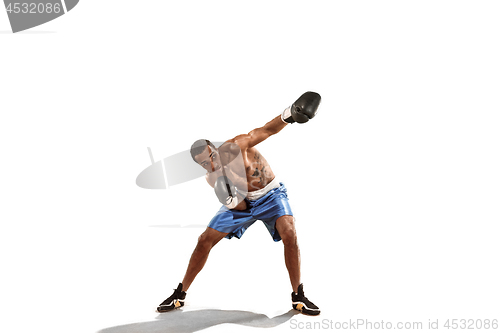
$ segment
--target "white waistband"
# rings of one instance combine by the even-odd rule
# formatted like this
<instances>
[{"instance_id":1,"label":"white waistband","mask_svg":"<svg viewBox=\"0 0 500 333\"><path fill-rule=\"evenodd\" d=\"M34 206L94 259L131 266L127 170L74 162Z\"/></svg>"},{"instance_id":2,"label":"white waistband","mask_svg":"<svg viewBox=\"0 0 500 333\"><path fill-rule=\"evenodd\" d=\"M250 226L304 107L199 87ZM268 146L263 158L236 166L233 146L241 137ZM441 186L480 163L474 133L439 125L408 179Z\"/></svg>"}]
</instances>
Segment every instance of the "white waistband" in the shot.
<instances>
[{"instance_id":1,"label":"white waistband","mask_svg":"<svg viewBox=\"0 0 500 333\"><path fill-rule=\"evenodd\" d=\"M276 176L272 181L263 188L255 191L249 192L247 194L246 198L249 200L253 201L258 199L262 197L266 194L271 190L280 186L280 184Z\"/></svg>"}]
</instances>

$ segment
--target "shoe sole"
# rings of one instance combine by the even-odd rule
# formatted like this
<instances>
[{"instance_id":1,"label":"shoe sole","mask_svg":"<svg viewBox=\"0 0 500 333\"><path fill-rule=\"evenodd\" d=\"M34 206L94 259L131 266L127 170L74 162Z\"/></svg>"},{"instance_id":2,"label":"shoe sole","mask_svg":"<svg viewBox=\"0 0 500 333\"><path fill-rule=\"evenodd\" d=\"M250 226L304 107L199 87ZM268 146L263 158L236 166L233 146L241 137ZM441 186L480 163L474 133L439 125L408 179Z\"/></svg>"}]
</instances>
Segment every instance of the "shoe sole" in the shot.
<instances>
[{"instance_id":1,"label":"shoe sole","mask_svg":"<svg viewBox=\"0 0 500 333\"><path fill-rule=\"evenodd\" d=\"M320 310L318 309L313 309L309 308L302 302L292 302L293 309L294 309L304 314L312 316L315 316L320 314Z\"/></svg>"},{"instance_id":2,"label":"shoe sole","mask_svg":"<svg viewBox=\"0 0 500 333\"><path fill-rule=\"evenodd\" d=\"M172 302L167 305L161 305L158 307L157 308L157 312L161 313L171 311L179 308L183 306L184 306L184 300L176 299L175 298Z\"/></svg>"}]
</instances>

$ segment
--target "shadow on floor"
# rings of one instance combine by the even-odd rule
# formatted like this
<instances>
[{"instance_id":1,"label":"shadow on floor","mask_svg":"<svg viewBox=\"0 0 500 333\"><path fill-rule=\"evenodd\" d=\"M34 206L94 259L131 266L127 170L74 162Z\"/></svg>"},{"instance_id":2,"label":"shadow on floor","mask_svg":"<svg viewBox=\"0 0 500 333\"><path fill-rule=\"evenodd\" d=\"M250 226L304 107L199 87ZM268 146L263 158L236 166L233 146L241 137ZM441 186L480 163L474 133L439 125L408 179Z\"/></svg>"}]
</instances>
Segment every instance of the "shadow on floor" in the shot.
<instances>
[{"instance_id":1,"label":"shadow on floor","mask_svg":"<svg viewBox=\"0 0 500 333\"><path fill-rule=\"evenodd\" d=\"M185 312L181 310L176 310L171 312L159 314L157 320L148 322L136 323L107 328L101 330L97 333L150 333L159 332L166 333L170 332L183 333L189 333L199 331L217 325L228 323L254 327L268 328L277 326L284 323L299 312L291 310L281 315L271 318L265 315L246 311L207 309L206 309Z\"/></svg>"}]
</instances>

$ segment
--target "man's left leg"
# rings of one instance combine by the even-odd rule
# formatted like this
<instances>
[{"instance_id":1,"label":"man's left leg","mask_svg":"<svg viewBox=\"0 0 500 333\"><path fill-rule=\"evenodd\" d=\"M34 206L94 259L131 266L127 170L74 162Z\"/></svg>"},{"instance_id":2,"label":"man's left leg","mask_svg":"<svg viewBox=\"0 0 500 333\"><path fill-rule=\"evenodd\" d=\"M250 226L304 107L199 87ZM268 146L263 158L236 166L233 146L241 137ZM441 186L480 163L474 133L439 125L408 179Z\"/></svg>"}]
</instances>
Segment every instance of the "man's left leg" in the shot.
<instances>
[{"instance_id":1,"label":"man's left leg","mask_svg":"<svg viewBox=\"0 0 500 333\"><path fill-rule=\"evenodd\" d=\"M287 268L292 286L294 292L297 293L300 282L300 254L294 222L294 217L289 215L285 215L278 218L276 222L275 226L279 233L283 242L284 246L285 263Z\"/></svg>"},{"instance_id":2,"label":"man's left leg","mask_svg":"<svg viewBox=\"0 0 500 333\"><path fill-rule=\"evenodd\" d=\"M304 296L303 286L300 282L300 251L298 245L293 216L285 215L280 217L276 220L275 227L279 233L284 244L285 258L285 262L290 278L293 290L292 295L292 305L294 309L308 315L319 315L320 311L318 307Z\"/></svg>"}]
</instances>

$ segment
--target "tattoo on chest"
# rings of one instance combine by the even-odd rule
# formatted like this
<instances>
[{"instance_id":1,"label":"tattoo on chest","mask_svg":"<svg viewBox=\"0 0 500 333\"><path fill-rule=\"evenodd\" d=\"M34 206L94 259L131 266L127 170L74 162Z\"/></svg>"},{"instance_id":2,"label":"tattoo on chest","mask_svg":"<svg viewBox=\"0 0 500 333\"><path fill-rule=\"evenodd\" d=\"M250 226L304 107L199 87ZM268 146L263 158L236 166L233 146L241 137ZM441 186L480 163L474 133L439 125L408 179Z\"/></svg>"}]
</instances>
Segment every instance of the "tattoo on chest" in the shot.
<instances>
[{"instance_id":1,"label":"tattoo on chest","mask_svg":"<svg viewBox=\"0 0 500 333\"><path fill-rule=\"evenodd\" d=\"M261 156L259 153L255 153L254 158L254 160L249 167L247 167L248 172L250 172L250 170L254 170L252 175L250 176L257 178L250 181L250 186L255 189L258 189L263 187L267 185L268 179L266 171L266 166L262 164Z\"/></svg>"},{"instance_id":2,"label":"tattoo on chest","mask_svg":"<svg viewBox=\"0 0 500 333\"><path fill-rule=\"evenodd\" d=\"M253 174L252 173L252 177L259 177L260 173L258 169L259 168L255 168L255 170Z\"/></svg>"}]
</instances>

